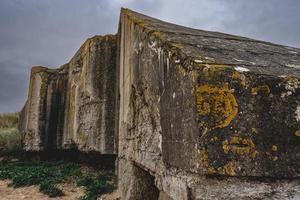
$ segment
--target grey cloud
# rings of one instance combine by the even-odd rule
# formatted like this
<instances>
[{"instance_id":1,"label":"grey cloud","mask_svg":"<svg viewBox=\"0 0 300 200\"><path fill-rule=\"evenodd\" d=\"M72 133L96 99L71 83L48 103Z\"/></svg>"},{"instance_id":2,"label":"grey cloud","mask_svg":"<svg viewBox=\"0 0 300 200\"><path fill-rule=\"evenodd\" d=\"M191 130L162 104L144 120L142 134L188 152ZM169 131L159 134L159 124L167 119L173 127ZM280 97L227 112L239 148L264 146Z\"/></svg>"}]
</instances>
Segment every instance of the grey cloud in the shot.
<instances>
[{"instance_id":1,"label":"grey cloud","mask_svg":"<svg viewBox=\"0 0 300 200\"><path fill-rule=\"evenodd\" d=\"M296 0L225 0L109 0L4 0L0 0L0 112L8 112L20 110L26 99L30 69L32 65L40 65L56 67L67 62L80 46L88 37L109 33L115 33L117 30L120 7L128 7L135 10L170 22L201 29L211 30L246 36L292 46L300 47L300 11L300 1Z\"/></svg>"}]
</instances>

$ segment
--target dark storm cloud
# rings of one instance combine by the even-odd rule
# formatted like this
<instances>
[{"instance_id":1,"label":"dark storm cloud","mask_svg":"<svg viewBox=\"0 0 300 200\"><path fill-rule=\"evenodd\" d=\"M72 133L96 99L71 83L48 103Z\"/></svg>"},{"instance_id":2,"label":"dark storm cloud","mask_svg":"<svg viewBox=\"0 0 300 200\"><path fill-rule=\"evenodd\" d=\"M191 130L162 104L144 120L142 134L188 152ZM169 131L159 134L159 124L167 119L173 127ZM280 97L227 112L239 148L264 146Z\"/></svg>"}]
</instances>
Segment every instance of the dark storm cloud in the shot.
<instances>
[{"instance_id":1,"label":"dark storm cloud","mask_svg":"<svg viewBox=\"0 0 300 200\"><path fill-rule=\"evenodd\" d=\"M75 1L47 0L43 1L39 0L1 0L0 3L0 98L0 112L7 112L20 110L25 101L28 88L28 82L31 65L40 65L56 67L67 62L76 51L86 38L99 34L112 33L116 31L118 12L113 16L108 4L104 1L92 1L88 4L84 1Z\"/></svg>"},{"instance_id":2,"label":"dark storm cloud","mask_svg":"<svg viewBox=\"0 0 300 200\"><path fill-rule=\"evenodd\" d=\"M86 38L99 34L115 33L117 29L120 7L128 7L137 11L175 23L202 29L224 32L246 36L292 46L300 47L300 11L300 1L296 0L242 0L136 0L10 0L0 0L0 112L19 111L26 99L30 69L32 65L40 65L56 67L67 62L76 51Z\"/></svg>"}]
</instances>

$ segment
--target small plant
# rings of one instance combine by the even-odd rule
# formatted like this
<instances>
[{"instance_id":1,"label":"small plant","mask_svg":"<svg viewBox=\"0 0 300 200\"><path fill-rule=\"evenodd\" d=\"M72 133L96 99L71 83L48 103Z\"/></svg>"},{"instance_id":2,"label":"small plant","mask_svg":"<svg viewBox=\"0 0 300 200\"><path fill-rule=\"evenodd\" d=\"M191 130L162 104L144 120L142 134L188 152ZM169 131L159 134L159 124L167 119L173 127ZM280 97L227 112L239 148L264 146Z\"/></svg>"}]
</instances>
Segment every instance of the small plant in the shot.
<instances>
[{"instance_id":1,"label":"small plant","mask_svg":"<svg viewBox=\"0 0 300 200\"><path fill-rule=\"evenodd\" d=\"M50 197L54 197L63 196L64 194L62 190L60 189L54 184L50 181L46 180L48 181L45 181L41 182L39 190L43 193L49 196Z\"/></svg>"},{"instance_id":2,"label":"small plant","mask_svg":"<svg viewBox=\"0 0 300 200\"><path fill-rule=\"evenodd\" d=\"M113 184L109 182L109 174L108 174L100 173L102 174L98 174L96 177L86 176L82 177L78 182L79 187L80 186L84 186L86 189L85 195L80 199L83 200L96 200L98 196L103 194L112 192L114 188Z\"/></svg>"}]
</instances>

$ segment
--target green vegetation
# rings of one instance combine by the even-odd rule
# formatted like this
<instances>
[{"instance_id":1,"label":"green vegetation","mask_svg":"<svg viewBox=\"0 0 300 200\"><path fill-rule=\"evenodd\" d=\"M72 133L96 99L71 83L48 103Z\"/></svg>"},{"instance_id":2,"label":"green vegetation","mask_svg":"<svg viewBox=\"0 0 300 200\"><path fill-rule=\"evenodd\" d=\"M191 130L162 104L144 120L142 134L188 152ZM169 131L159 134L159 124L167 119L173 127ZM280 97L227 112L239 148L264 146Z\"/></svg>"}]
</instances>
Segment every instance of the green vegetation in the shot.
<instances>
[{"instance_id":1,"label":"green vegetation","mask_svg":"<svg viewBox=\"0 0 300 200\"><path fill-rule=\"evenodd\" d=\"M39 185L39 191L51 197L55 197L64 195L63 191L58 187L58 184L65 182L68 180L72 180L76 181L77 185L85 187L85 195L80 199L85 200L96 200L99 195L113 191L115 179L111 172L100 171L94 171L84 172L80 165L72 163L64 162L45 162L35 163L15 162L11 162L4 165L0 165L0 180L10 179L12 182L10 186L14 187L18 187L34 185Z\"/></svg>"},{"instance_id":2,"label":"green vegetation","mask_svg":"<svg viewBox=\"0 0 300 200\"><path fill-rule=\"evenodd\" d=\"M13 128L17 128L18 124L19 113L8 113L6 114L0 114L0 129Z\"/></svg>"},{"instance_id":3,"label":"green vegetation","mask_svg":"<svg viewBox=\"0 0 300 200\"><path fill-rule=\"evenodd\" d=\"M0 154L11 154L15 152L18 152L21 148L21 135L18 130L17 128L18 124L18 113L12 113L8 114L0 114Z\"/></svg>"},{"instance_id":4,"label":"green vegetation","mask_svg":"<svg viewBox=\"0 0 300 200\"><path fill-rule=\"evenodd\" d=\"M48 195L50 197L55 197L62 196L64 195L63 191L54 184L51 182L46 180L46 181L41 182L40 185L40 192L41 192Z\"/></svg>"},{"instance_id":5,"label":"green vegetation","mask_svg":"<svg viewBox=\"0 0 300 200\"><path fill-rule=\"evenodd\" d=\"M17 128L7 128L5 129L0 129L0 154L10 154L19 151L21 148L21 135L18 130Z\"/></svg>"},{"instance_id":6,"label":"green vegetation","mask_svg":"<svg viewBox=\"0 0 300 200\"><path fill-rule=\"evenodd\" d=\"M90 176L90 175L82 177L78 182L77 182L79 186L83 186L86 188L86 192L84 196L80 199L83 200L92 200L97 199L97 198L99 195L112 192L114 188L112 183L114 182L114 178L113 180L112 177L105 173L99 173L94 177Z\"/></svg>"}]
</instances>

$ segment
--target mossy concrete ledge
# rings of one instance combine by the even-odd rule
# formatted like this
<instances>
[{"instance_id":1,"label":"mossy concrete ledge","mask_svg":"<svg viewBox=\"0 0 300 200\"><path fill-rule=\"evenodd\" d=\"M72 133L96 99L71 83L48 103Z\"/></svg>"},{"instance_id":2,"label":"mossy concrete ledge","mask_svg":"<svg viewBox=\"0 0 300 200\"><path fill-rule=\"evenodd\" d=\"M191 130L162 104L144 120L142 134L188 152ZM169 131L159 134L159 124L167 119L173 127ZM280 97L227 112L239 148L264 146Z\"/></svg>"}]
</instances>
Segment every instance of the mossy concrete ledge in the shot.
<instances>
[{"instance_id":1,"label":"mossy concrete ledge","mask_svg":"<svg viewBox=\"0 0 300 200\"><path fill-rule=\"evenodd\" d=\"M104 154L117 154L118 188L122 200L199 200L224 199L300 199L300 49L270 43L233 35L193 29L172 24L137 13L127 9L121 9L119 27L117 35L97 36L87 40L69 63L56 70L37 67L32 70L28 100L22 112L23 149L30 151L77 148L85 152L94 151Z\"/></svg>"}]
</instances>

